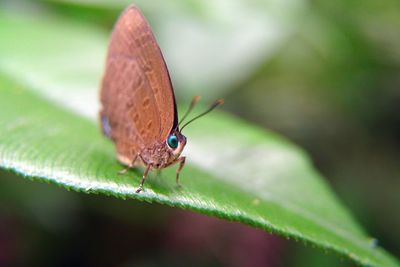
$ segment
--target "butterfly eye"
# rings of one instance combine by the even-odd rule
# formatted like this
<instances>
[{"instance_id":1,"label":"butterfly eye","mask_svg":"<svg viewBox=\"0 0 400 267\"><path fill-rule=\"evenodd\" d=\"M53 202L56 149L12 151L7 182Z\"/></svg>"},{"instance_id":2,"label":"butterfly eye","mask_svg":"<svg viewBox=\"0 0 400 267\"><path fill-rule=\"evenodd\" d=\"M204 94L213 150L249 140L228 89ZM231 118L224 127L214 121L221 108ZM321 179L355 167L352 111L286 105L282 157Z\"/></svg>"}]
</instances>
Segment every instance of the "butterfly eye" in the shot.
<instances>
[{"instance_id":1,"label":"butterfly eye","mask_svg":"<svg viewBox=\"0 0 400 267\"><path fill-rule=\"evenodd\" d=\"M167 140L167 142L168 146L172 148L172 149L176 149L178 146L178 142L179 144L177 136L174 135L170 135Z\"/></svg>"}]
</instances>

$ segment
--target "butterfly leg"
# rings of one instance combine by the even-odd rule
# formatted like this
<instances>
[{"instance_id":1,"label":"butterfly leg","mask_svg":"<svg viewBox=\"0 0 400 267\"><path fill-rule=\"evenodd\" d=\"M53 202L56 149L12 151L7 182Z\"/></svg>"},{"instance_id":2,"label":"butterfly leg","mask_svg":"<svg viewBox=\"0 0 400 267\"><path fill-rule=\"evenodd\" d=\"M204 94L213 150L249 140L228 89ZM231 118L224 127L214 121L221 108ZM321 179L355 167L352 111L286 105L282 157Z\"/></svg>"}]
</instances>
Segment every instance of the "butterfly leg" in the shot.
<instances>
[{"instance_id":1,"label":"butterfly leg","mask_svg":"<svg viewBox=\"0 0 400 267\"><path fill-rule=\"evenodd\" d=\"M125 175L123 174L127 173L128 170L134 166L130 164L131 165L129 165L123 169L119 171L118 172L119 175Z\"/></svg>"},{"instance_id":2,"label":"butterfly leg","mask_svg":"<svg viewBox=\"0 0 400 267\"><path fill-rule=\"evenodd\" d=\"M139 188L136 191L136 193L138 193L142 191L144 183L147 177L148 173L152 166L150 163L149 165L147 165L142 177Z\"/></svg>"},{"instance_id":3,"label":"butterfly leg","mask_svg":"<svg viewBox=\"0 0 400 267\"><path fill-rule=\"evenodd\" d=\"M138 156L137 154L134 159L123 169L118 172L119 175L125 175L123 174L127 173L127 171L133 167L136 160Z\"/></svg>"},{"instance_id":4,"label":"butterfly leg","mask_svg":"<svg viewBox=\"0 0 400 267\"><path fill-rule=\"evenodd\" d=\"M183 156L183 157L178 158L179 164L179 166L176 172L176 183L179 187L180 186L179 181L179 175L181 171L185 164L186 157Z\"/></svg>"}]
</instances>

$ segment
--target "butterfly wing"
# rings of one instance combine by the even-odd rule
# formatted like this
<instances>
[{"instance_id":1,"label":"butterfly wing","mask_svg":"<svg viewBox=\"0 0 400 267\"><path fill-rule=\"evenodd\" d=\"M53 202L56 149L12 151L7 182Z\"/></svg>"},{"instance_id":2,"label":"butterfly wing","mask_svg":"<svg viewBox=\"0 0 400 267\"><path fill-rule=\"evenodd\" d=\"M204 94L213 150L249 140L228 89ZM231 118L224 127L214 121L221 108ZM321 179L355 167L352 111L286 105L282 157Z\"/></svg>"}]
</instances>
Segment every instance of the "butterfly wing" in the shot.
<instances>
[{"instance_id":1,"label":"butterfly wing","mask_svg":"<svg viewBox=\"0 0 400 267\"><path fill-rule=\"evenodd\" d=\"M158 142L164 141L172 130L177 126L177 114L174 94L166 65L159 47L149 25L140 12L136 7L130 6L121 15L114 28L109 45L105 71L101 88L101 101L102 105L101 118L103 132L115 142L119 159L124 158L123 162L128 163L144 148Z\"/></svg>"}]
</instances>

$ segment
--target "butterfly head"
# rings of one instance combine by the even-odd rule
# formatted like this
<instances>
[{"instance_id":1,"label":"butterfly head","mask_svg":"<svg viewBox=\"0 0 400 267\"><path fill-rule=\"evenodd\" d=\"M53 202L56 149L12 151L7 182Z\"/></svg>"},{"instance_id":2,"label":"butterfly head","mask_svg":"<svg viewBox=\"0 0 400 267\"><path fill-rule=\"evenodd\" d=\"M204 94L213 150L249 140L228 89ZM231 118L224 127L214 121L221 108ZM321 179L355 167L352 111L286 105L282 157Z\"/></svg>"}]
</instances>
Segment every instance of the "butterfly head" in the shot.
<instances>
[{"instance_id":1,"label":"butterfly head","mask_svg":"<svg viewBox=\"0 0 400 267\"><path fill-rule=\"evenodd\" d=\"M184 148L186 144L186 138L178 129L174 129L169 135L166 140L166 143L168 147L171 151L173 155L178 156L180 155Z\"/></svg>"}]
</instances>

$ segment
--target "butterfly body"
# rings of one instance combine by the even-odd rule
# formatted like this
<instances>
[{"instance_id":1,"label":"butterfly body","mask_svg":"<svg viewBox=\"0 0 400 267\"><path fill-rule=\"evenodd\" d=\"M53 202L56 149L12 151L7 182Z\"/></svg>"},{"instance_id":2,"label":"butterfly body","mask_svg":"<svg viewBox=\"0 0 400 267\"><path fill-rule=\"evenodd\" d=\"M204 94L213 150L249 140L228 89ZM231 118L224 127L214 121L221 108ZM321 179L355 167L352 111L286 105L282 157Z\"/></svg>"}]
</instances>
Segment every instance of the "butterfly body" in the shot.
<instances>
[{"instance_id":1,"label":"butterfly body","mask_svg":"<svg viewBox=\"0 0 400 267\"><path fill-rule=\"evenodd\" d=\"M106 67L101 86L101 97L102 108L100 115L103 133L115 143L118 160L129 168L141 165L146 167L145 174L142 178L142 186L149 170L164 168L180 161L182 165L179 170L183 168L184 160L180 155L186 143L186 139L179 131L174 93L167 68L150 26L136 7L130 5L122 14L114 27L111 37L106 62ZM170 136L174 142L169 144Z\"/></svg>"},{"instance_id":2,"label":"butterfly body","mask_svg":"<svg viewBox=\"0 0 400 267\"><path fill-rule=\"evenodd\" d=\"M216 101L209 109L188 122L179 129L178 117L174 94L168 70L159 47L148 23L138 9L134 6L129 6L121 15L113 29L107 53L106 66L102 81L100 96L102 107L100 113L100 120L103 134L114 142L118 161L127 166L121 173L125 173L130 168L141 165L145 167L139 189L135 192L140 192L149 171L153 169L161 169L179 162L176 174L176 182L178 183L180 173L185 163L185 158L181 154L186 144L186 137L180 132L184 127L194 120L202 116L223 103L222 99ZM200 97L195 97L186 113L180 121L183 121L198 101Z\"/></svg>"}]
</instances>

